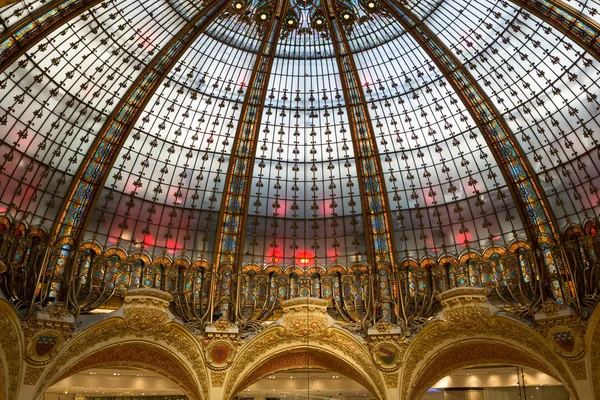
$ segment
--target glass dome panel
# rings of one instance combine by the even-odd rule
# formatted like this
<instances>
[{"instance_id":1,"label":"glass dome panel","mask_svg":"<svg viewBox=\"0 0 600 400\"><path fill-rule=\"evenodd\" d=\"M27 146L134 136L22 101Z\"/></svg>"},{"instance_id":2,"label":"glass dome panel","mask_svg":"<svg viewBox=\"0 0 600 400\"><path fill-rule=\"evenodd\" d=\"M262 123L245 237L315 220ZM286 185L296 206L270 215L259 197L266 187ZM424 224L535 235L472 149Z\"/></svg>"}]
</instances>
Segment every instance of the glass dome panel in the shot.
<instances>
[{"instance_id":1,"label":"glass dome panel","mask_svg":"<svg viewBox=\"0 0 600 400\"><path fill-rule=\"evenodd\" d=\"M24 55L0 76L3 90L0 99L0 109L4 125L9 128L1 132L0 153L10 155L2 159L3 169L0 184L3 204L14 204L19 208L51 223L78 166L86 155L96 135L115 106L139 73L160 48L185 21L165 2L161 0L140 3L136 0L127 0L108 7L96 6L42 40L39 44Z\"/></svg>"},{"instance_id":2,"label":"glass dome panel","mask_svg":"<svg viewBox=\"0 0 600 400\"><path fill-rule=\"evenodd\" d=\"M589 153L598 148L598 113L598 63L562 34L528 13L511 5L481 1L459 1L444 4L425 21L459 56L470 69L500 111L514 133L533 168L537 173L560 227L564 228L571 223L583 223L586 217L597 216L598 197L597 188L600 183L599 170L600 164L596 157L589 157ZM480 21L477 28L468 23L469 19ZM489 9L485 15L477 10Z\"/></svg>"}]
</instances>

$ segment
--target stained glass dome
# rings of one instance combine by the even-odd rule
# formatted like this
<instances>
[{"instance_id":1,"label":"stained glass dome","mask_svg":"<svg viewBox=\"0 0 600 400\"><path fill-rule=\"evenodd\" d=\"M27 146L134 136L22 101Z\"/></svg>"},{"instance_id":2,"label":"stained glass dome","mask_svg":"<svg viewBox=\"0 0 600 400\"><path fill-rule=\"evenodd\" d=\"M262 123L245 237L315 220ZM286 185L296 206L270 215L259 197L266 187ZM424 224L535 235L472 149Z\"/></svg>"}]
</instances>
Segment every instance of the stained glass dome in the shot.
<instances>
[{"instance_id":1,"label":"stained glass dome","mask_svg":"<svg viewBox=\"0 0 600 400\"><path fill-rule=\"evenodd\" d=\"M172 259L327 267L380 260L398 265L511 245L520 241L556 241L568 227L582 226L598 217L599 155L599 66L595 55L559 28L560 18L533 12L529 1L461 0L452 1L348 0L215 0L208 2L181 0L64 0L18 2L0 10L0 89L0 210L44 231L52 240L82 243ZM569 4L589 20L598 22L596 1L572 0Z\"/></svg>"}]
</instances>

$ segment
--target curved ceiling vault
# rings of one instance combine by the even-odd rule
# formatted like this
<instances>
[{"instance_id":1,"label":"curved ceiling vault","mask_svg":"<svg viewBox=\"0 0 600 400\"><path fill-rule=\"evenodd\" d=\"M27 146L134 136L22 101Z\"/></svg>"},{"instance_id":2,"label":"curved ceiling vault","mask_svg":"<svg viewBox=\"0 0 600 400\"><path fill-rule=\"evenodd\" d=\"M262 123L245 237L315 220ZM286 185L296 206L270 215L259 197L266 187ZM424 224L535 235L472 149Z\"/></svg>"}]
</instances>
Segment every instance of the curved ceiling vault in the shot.
<instances>
[{"instance_id":1,"label":"curved ceiling vault","mask_svg":"<svg viewBox=\"0 0 600 400\"><path fill-rule=\"evenodd\" d=\"M396 263L409 258L435 257L527 239L533 243L555 241L567 226L598 217L599 156L598 9L597 1L461 0L451 1L351 0L214 0L209 2L185 0L79 0L33 1L15 3L0 10L0 211L21 210L32 225L40 225L57 240L77 242L89 240L135 252L238 264L246 262L311 265L351 264L356 261Z\"/></svg>"}]
</instances>

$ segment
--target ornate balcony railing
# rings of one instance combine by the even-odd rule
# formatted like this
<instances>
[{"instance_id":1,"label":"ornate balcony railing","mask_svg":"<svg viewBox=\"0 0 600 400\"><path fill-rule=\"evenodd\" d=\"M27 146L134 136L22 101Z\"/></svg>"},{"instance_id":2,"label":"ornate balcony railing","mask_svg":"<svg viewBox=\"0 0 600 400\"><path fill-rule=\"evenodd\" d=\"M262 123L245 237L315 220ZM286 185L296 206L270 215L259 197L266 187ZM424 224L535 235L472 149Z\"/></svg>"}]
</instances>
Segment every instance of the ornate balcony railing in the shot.
<instances>
[{"instance_id":1,"label":"ornate balcony railing","mask_svg":"<svg viewBox=\"0 0 600 400\"><path fill-rule=\"evenodd\" d=\"M172 310L185 322L204 325L224 316L242 325L277 319L281 316L281 303L287 299L310 296L327 300L329 315L341 322L365 329L382 319L398 325L408 334L417 329L440 309L434 295L453 288L470 286L491 288L490 301L507 314L520 318L530 318L546 299L551 299L551 282L559 277L566 303L582 316L594 308L600 298L599 259L600 237L594 228L567 230L564 244L533 250L526 242L516 242L506 247L492 247L481 253L470 251L458 257L448 256L420 261L406 260L393 269L380 269L376 274L365 264L343 266L302 268L252 264L243 266L238 272L229 267L215 272L206 260L191 261L183 258L172 260L164 256L152 258L143 253L129 254L118 248L104 249L94 243L84 243L74 250L50 243L41 229L27 228L24 223L13 224L6 218L0 220L0 279L2 291L26 320L32 313L58 300L54 285L57 265L66 268L68 279L59 283L67 287L68 298L62 300L73 314L86 313L119 301L122 291L137 288L151 288L163 290L173 295ZM549 252L559 263L560 273L550 277L542 266ZM367 321L370 314L375 317Z\"/></svg>"}]
</instances>

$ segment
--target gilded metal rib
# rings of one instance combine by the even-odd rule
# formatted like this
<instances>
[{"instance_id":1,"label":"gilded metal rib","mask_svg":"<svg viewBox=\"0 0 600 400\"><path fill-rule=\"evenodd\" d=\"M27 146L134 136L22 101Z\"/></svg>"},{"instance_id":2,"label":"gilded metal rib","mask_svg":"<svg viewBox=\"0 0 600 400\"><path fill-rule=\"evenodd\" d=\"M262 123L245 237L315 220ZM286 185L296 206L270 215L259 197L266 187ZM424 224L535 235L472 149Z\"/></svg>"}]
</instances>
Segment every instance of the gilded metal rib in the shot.
<instances>
[{"instance_id":1,"label":"gilded metal rib","mask_svg":"<svg viewBox=\"0 0 600 400\"><path fill-rule=\"evenodd\" d=\"M3 71L42 39L74 18L80 15L91 8L99 4L105 0L59 0L53 1L35 11L9 28L0 38L0 73L4 72Z\"/></svg>"},{"instance_id":2,"label":"gilded metal rib","mask_svg":"<svg viewBox=\"0 0 600 400\"><path fill-rule=\"evenodd\" d=\"M337 17L332 0L328 0L326 4L327 22L335 52L349 116L350 131L357 159L357 167L365 227L365 231L370 233L371 240L367 245L369 262L377 271L382 263L388 264L394 269L393 232L390 228L390 219L385 196L386 191L383 179L380 158L376 144L374 130L366 106L366 101L357 72L356 66L344 31Z\"/></svg>"},{"instance_id":3,"label":"gilded metal rib","mask_svg":"<svg viewBox=\"0 0 600 400\"><path fill-rule=\"evenodd\" d=\"M214 263L217 267L222 264L240 264L243 246L243 232L247 216L248 200L256 151L259 130L262 117L262 110L266 96L273 59L282 28L282 20L287 9L288 0L279 0L275 8L274 14L264 35L248 86L232 150L232 155L228 169L221 209L221 214L218 224Z\"/></svg>"},{"instance_id":4,"label":"gilded metal rib","mask_svg":"<svg viewBox=\"0 0 600 400\"><path fill-rule=\"evenodd\" d=\"M100 192L118 155L120 150L147 103L165 77L179 59L184 54L197 38L228 4L228 0L217 0L210 3L189 22L162 48L158 54L144 69L121 100L96 137L83 163L79 169L63 202L59 216L52 230L53 239L67 243L78 243L84 232Z\"/></svg>"},{"instance_id":5,"label":"gilded metal rib","mask_svg":"<svg viewBox=\"0 0 600 400\"><path fill-rule=\"evenodd\" d=\"M586 16L576 9L560 0L510 0L516 5L521 7L560 31L571 40L576 43L598 60L600 61L600 24Z\"/></svg>"}]
</instances>

